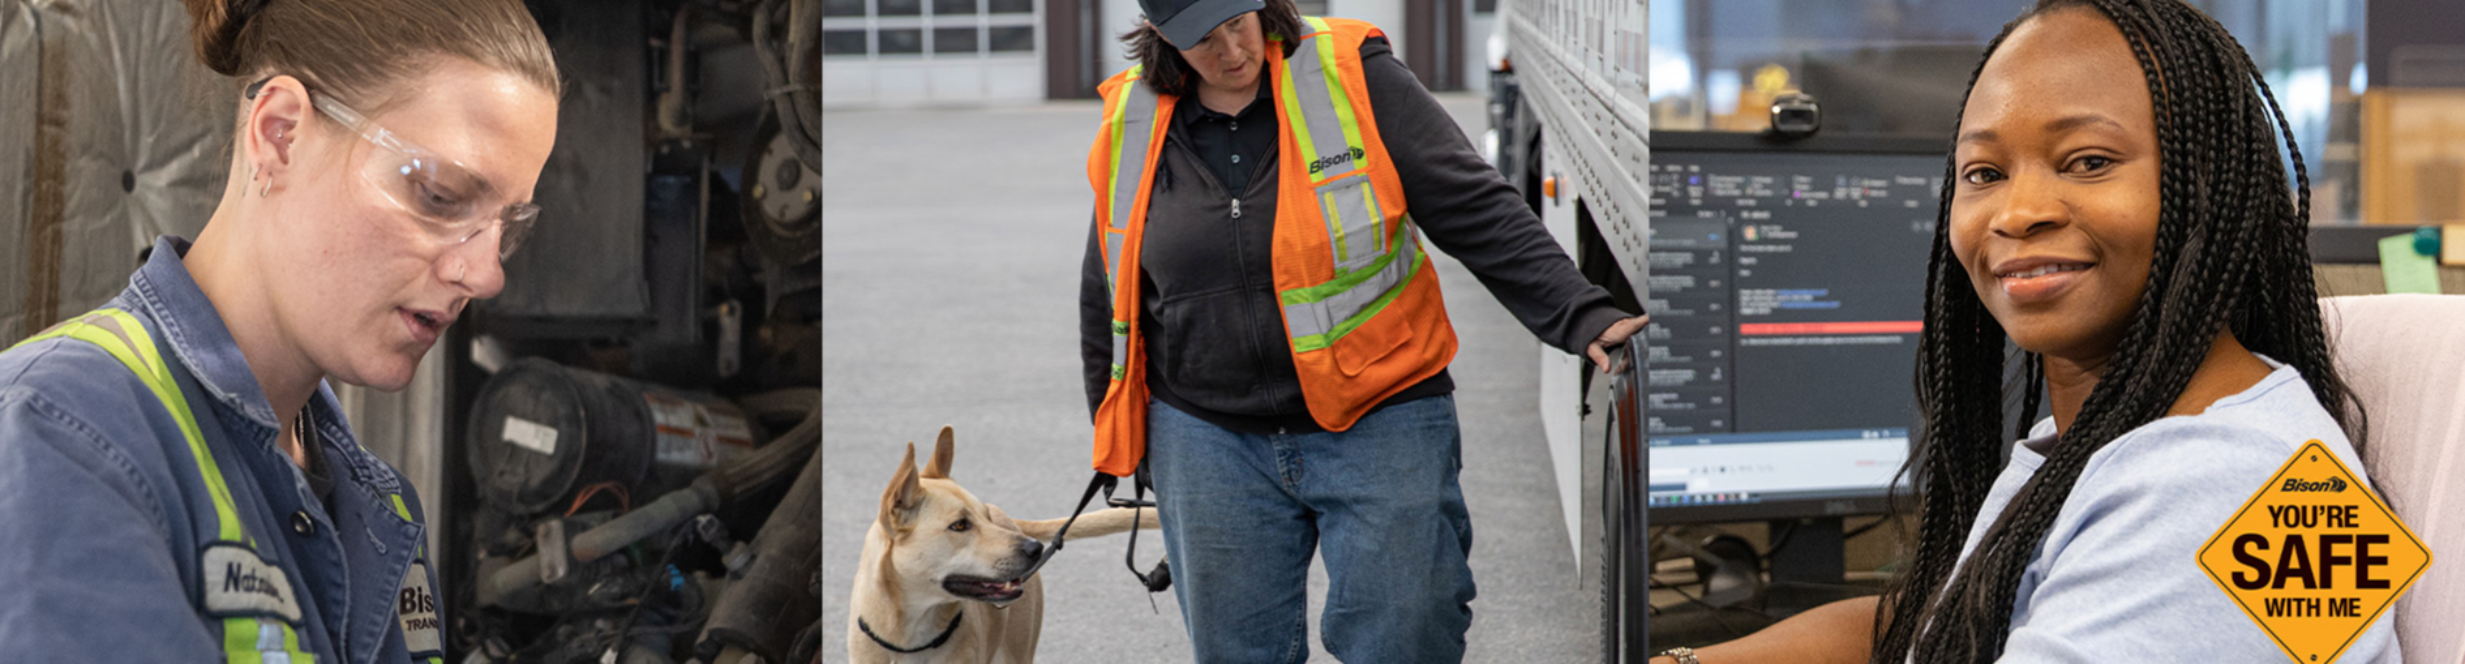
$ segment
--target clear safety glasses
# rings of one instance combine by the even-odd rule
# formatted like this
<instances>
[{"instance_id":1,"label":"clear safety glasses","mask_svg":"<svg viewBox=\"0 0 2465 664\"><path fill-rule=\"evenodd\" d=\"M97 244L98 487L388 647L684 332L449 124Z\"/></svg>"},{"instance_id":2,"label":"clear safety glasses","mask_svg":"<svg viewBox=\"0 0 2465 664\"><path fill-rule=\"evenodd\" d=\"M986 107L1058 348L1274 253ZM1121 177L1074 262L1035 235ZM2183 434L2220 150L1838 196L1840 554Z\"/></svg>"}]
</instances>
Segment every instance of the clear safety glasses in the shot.
<instances>
[{"instance_id":1,"label":"clear safety glasses","mask_svg":"<svg viewBox=\"0 0 2465 664\"><path fill-rule=\"evenodd\" d=\"M481 205L496 189L468 167L405 140L328 95L309 92L313 106L377 148L358 170L362 180L392 205L416 219L427 233L442 244L466 243L494 226L501 227L498 251L501 260L513 254L532 229L540 208L536 204L516 202L492 210ZM270 77L248 86L247 97L253 99Z\"/></svg>"}]
</instances>

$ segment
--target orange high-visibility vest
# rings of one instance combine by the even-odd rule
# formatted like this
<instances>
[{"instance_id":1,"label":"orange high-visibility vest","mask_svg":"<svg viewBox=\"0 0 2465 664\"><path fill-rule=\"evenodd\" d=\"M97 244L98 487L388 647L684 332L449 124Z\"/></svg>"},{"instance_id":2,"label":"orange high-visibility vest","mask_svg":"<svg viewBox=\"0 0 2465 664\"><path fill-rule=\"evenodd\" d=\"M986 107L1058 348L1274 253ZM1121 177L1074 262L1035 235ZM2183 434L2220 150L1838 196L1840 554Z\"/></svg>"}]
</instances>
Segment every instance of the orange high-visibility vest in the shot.
<instances>
[{"instance_id":1,"label":"orange high-visibility vest","mask_svg":"<svg viewBox=\"0 0 2465 664\"><path fill-rule=\"evenodd\" d=\"M1456 339L1444 309L1439 284L1408 215L1400 181L1378 134L1359 51L1364 40L1384 34L1369 23L1342 19L1303 18L1308 28L1287 62L1278 43L1266 49L1279 121L1279 191L1272 250L1274 282L1305 402L1315 422L1329 431L1346 431L1378 403L1445 369L1456 351ZM1125 477L1134 471L1146 447L1148 400L1139 298L1141 241L1155 169L1176 99L1153 92L1134 67L1101 84L1105 120L1090 153L1088 167L1112 300L1112 379L1095 419L1093 466L1101 473Z\"/></svg>"}]
</instances>

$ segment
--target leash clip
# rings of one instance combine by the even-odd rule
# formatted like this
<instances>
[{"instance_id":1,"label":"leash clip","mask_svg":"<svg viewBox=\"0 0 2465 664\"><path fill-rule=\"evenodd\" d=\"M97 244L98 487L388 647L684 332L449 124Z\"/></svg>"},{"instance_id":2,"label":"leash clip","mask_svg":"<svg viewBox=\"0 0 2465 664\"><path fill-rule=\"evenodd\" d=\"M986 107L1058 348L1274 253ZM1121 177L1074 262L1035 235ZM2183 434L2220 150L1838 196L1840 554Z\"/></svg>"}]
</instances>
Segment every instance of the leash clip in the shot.
<instances>
[{"instance_id":1,"label":"leash clip","mask_svg":"<svg viewBox=\"0 0 2465 664\"><path fill-rule=\"evenodd\" d=\"M1034 564L1017 577L1023 581L1040 571L1065 546L1067 532L1100 492L1106 499L1106 506L1134 509L1143 508L1154 509L1157 504L1146 499L1145 491L1150 487L1143 461L1135 475L1133 496L1127 499L1113 498L1120 478L1098 471L1091 479L1081 498L1069 517L1056 532ZM1136 521L1139 517L1134 514L1125 562L1131 572L1151 594L1162 592L1170 588L1171 580L1168 560L1161 560L1149 571L1141 573L1135 563L1136 540L1139 528Z\"/></svg>"},{"instance_id":2,"label":"leash clip","mask_svg":"<svg viewBox=\"0 0 2465 664\"><path fill-rule=\"evenodd\" d=\"M1117 477L1097 471L1082 496L1070 516L1056 532L1034 564L1016 578L1022 581L1031 578L1061 550L1066 540L1066 533L1100 490L1110 503L1111 496L1117 485Z\"/></svg>"}]
</instances>

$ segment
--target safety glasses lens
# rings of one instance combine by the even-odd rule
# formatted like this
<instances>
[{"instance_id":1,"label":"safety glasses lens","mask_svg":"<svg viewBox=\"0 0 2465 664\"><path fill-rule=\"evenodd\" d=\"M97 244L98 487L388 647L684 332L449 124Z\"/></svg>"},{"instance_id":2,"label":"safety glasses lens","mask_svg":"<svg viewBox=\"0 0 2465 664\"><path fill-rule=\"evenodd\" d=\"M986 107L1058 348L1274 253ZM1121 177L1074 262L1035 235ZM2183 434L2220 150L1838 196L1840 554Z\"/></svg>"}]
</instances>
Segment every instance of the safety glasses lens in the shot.
<instances>
[{"instance_id":1,"label":"safety glasses lens","mask_svg":"<svg viewBox=\"0 0 2465 664\"><path fill-rule=\"evenodd\" d=\"M526 240L533 230L539 209L537 205L524 203L508 206L501 217L503 230L499 242L499 250L500 258L509 258L518 247Z\"/></svg>"}]
</instances>

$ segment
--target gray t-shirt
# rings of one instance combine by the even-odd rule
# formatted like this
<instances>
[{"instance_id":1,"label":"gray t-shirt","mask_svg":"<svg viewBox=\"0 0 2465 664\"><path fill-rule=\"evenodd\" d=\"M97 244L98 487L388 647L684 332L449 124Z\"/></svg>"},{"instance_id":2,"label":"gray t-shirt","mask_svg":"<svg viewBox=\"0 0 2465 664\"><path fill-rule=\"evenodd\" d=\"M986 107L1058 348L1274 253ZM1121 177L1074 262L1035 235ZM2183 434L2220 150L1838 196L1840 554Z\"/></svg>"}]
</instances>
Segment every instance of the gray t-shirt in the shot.
<instances>
[{"instance_id":1,"label":"gray t-shirt","mask_svg":"<svg viewBox=\"0 0 2465 664\"><path fill-rule=\"evenodd\" d=\"M2318 439L2359 477L2365 472L2346 437L2294 368L2268 359L2275 371L2251 388L2217 401L2199 415L2166 417L2125 434L2093 454L2020 580L2003 662L2285 662L2285 653L2197 564L2196 553L2308 440ZM1962 564L2007 503L2046 460L2035 448L2046 448L2056 429L2051 418L2037 424L2029 440L2013 446L2010 463L1996 480L1964 545ZM2384 614L2337 658L2338 662L2400 664L2392 610Z\"/></svg>"}]
</instances>

